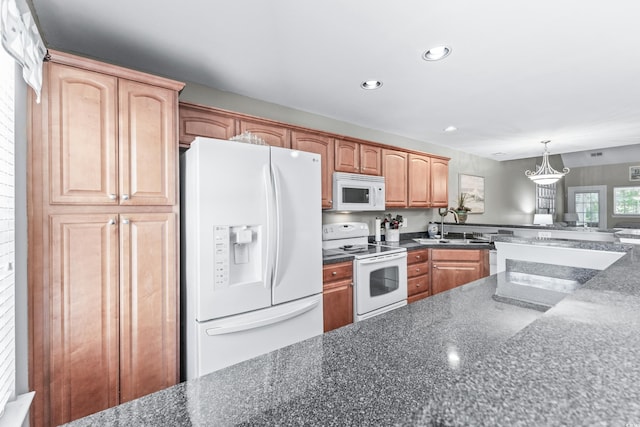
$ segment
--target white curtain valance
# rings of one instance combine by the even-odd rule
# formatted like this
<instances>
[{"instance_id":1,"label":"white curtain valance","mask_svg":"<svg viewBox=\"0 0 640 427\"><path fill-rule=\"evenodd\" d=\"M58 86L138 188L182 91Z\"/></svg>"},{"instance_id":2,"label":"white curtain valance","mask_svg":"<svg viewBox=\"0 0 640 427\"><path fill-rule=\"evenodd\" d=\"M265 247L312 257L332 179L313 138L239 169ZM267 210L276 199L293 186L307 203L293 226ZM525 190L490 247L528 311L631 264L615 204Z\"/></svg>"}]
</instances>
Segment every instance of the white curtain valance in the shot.
<instances>
[{"instance_id":1,"label":"white curtain valance","mask_svg":"<svg viewBox=\"0 0 640 427\"><path fill-rule=\"evenodd\" d=\"M30 12L20 13L15 0L0 0L0 29L3 47L19 64L22 68L23 72L23 77L27 84L32 87L36 94L37 103L39 102L42 84L42 74L43 60L47 52L36 25Z\"/></svg>"}]
</instances>

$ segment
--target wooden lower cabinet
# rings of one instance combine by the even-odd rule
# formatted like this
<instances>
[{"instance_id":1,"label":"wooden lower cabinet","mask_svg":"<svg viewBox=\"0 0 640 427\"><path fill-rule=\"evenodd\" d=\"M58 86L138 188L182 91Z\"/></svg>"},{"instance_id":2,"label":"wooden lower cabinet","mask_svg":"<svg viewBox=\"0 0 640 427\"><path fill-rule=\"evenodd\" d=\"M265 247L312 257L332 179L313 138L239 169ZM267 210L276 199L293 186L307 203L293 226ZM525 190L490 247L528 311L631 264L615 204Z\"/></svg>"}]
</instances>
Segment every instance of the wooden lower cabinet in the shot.
<instances>
[{"instance_id":1,"label":"wooden lower cabinet","mask_svg":"<svg viewBox=\"0 0 640 427\"><path fill-rule=\"evenodd\" d=\"M48 330L49 346L43 349L45 358L49 360L49 383L45 390L39 390L49 401L50 417L42 421L44 425L59 425L176 384L179 374L178 359L177 312L176 215L172 213L135 213L127 214L52 214L49 219L51 240L50 287L40 290L49 296L49 303L43 298L44 309L50 320Z\"/></svg>"},{"instance_id":2,"label":"wooden lower cabinet","mask_svg":"<svg viewBox=\"0 0 640 427\"><path fill-rule=\"evenodd\" d=\"M489 271L488 260L488 250L445 249L434 249L431 251L432 281L432 294L436 294L482 278L487 276Z\"/></svg>"},{"instance_id":3,"label":"wooden lower cabinet","mask_svg":"<svg viewBox=\"0 0 640 427\"><path fill-rule=\"evenodd\" d=\"M349 324L353 323L353 265L352 261L333 264L328 264L323 267L323 305L324 333Z\"/></svg>"},{"instance_id":4,"label":"wooden lower cabinet","mask_svg":"<svg viewBox=\"0 0 640 427\"><path fill-rule=\"evenodd\" d=\"M407 302L411 303L427 297L431 294L430 287L431 278L429 260L429 249L420 249L418 250L409 251L407 259L407 284L408 295Z\"/></svg>"}]
</instances>

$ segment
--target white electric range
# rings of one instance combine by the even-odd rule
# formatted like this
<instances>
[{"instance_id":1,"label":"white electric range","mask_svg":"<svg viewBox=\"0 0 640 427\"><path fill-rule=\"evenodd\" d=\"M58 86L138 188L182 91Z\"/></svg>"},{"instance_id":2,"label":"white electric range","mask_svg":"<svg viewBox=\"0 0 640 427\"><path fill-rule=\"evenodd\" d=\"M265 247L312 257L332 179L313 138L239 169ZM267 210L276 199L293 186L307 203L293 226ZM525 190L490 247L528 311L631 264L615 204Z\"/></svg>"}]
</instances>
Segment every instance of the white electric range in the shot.
<instances>
[{"instance_id":1,"label":"white electric range","mask_svg":"<svg viewBox=\"0 0 640 427\"><path fill-rule=\"evenodd\" d=\"M354 320L360 321L397 308L407 304L407 254L405 248L390 245L369 243L369 229L367 223L355 222L345 222L323 225L322 236L323 255L349 255L354 257L353 267L354 287Z\"/></svg>"}]
</instances>

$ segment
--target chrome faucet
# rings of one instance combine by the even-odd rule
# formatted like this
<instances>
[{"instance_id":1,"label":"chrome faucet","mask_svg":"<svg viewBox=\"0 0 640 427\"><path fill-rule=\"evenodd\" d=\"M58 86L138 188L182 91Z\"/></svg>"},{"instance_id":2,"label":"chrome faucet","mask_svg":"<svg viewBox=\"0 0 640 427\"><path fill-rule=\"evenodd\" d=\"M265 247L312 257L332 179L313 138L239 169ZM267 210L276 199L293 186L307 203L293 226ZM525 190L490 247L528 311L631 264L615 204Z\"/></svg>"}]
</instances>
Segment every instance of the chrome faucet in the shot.
<instances>
[{"instance_id":1,"label":"chrome faucet","mask_svg":"<svg viewBox=\"0 0 640 427\"><path fill-rule=\"evenodd\" d=\"M441 237L443 240L445 236L444 225L444 219L449 213L453 213L455 221L457 224L459 222L457 213L452 209L440 208L439 213L441 217L441 224L440 231Z\"/></svg>"}]
</instances>

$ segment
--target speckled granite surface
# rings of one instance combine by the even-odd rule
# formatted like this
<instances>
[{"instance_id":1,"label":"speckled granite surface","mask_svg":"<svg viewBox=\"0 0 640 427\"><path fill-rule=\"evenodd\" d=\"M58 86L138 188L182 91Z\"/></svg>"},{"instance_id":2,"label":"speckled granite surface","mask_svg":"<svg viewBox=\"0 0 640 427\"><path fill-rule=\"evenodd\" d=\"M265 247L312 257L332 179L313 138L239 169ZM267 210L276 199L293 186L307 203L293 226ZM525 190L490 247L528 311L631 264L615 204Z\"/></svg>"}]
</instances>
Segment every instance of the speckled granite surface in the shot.
<instances>
[{"instance_id":1,"label":"speckled granite surface","mask_svg":"<svg viewBox=\"0 0 640 427\"><path fill-rule=\"evenodd\" d=\"M620 425L640 423L640 258L632 251L545 313L496 301L492 298L496 284L493 276L274 352L74 422L72 426L106 425L111 426L321 425L326 426L365 425L537 425Z\"/></svg>"},{"instance_id":2,"label":"speckled granite surface","mask_svg":"<svg viewBox=\"0 0 640 427\"><path fill-rule=\"evenodd\" d=\"M455 379L467 375L477 361L501 346L518 331L543 314L539 312L494 301L491 297L495 289L495 278L489 278L436 296L268 354L74 422L72 426L214 426L237 425L313 425L336 426L365 425L392 425L398 422L410 422L413 413L432 398L445 392Z\"/></svg>"},{"instance_id":3,"label":"speckled granite surface","mask_svg":"<svg viewBox=\"0 0 640 427\"><path fill-rule=\"evenodd\" d=\"M499 242L520 243L528 245L550 246L561 247L566 247L582 249L607 251L618 252L627 252L634 246L631 244L626 244L614 242L608 242L584 240L580 240L541 238L531 239L533 238L506 236L499 235L492 240L495 242Z\"/></svg>"}]
</instances>

